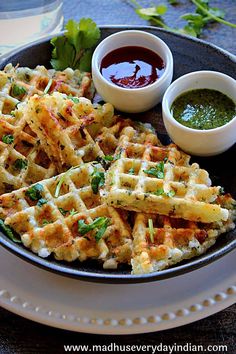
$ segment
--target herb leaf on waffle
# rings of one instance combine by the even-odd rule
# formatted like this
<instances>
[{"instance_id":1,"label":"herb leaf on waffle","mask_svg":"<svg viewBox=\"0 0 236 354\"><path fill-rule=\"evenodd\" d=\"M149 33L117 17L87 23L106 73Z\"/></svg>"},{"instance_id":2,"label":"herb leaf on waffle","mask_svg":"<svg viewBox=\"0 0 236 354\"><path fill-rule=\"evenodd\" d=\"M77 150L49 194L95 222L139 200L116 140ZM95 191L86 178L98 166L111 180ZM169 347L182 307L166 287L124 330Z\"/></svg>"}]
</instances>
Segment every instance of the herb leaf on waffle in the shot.
<instances>
[{"instance_id":1,"label":"herb leaf on waffle","mask_svg":"<svg viewBox=\"0 0 236 354\"><path fill-rule=\"evenodd\" d=\"M116 268L118 263L130 263L132 242L131 237L131 229L120 211L101 203L99 194L94 194L91 185L91 176L95 168L101 172L105 172L99 164L84 164L65 173L40 182L31 186L30 188L26 187L0 197L0 218L4 220L5 224L20 236L24 245L42 257L46 257L53 253L56 259L69 261L78 260L83 261L87 259L99 259L105 268ZM55 196L56 188L61 178L64 178L57 198ZM86 232L81 231L80 223L87 226ZM97 222L102 219L105 223Z\"/></svg>"},{"instance_id":2,"label":"herb leaf on waffle","mask_svg":"<svg viewBox=\"0 0 236 354\"><path fill-rule=\"evenodd\" d=\"M124 136L117 149L121 152L121 157L111 167L107 174L106 179L105 187L102 194L105 202L109 205L116 207L133 211L160 214L194 221L211 222L223 219L227 221L228 215L228 211L216 204L212 204L220 193L220 187L210 187L211 183L207 171L200 169L198 164L194 163L190 166L189 162L190 156L182 152L173 144L166 146L154 146L150 144L140 144L127 142L127 137Z\"/></svg>"},{"instance_id":3,"label":"herb leaf on waffle","mask_svg":"<svg viewBox=\"0 0 236 354\"><path fill-rule=\"evenodd\" d=\"M68 68L63 71L57 71L53 69L47 69L43 66L37 66L34 70L26 67L15 67L11 64L8 64L3 71L0 71L0 113L6 115L10 115L12 112L20 102L25 102L27 99L35 94L42 95L46 93L60 92L71 96L92 98L94 94L94 90L90 73L83 73L78 70L73 70Z\"/></svg>"}]
</instances>

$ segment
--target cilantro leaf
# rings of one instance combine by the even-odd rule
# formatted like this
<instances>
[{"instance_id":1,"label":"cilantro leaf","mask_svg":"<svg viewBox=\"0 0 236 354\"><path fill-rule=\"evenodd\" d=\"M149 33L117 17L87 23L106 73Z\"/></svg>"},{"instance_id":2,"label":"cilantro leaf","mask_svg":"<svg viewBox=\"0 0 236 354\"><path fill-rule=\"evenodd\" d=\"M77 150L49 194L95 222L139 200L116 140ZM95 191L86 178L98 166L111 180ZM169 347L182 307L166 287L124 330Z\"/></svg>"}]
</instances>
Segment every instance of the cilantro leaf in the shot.
<instances>
[{"instance_id":1,"label":"cilantro leaf","mask_svg":"<svg viewBox=\"0 0 236 354\"><path fill-rule=\"evenodd\" d=\"M72 216L78 213L78 211L76 211L73 207L69 212L70 215Z\"/></svg>"},{"instance_id":2,"label":"cilantro leaf","mask_svg":"<svg viewBox=\"0 0 236 354\"><path fill-rule=\"evenodd\" d=\"M71 95L68 95L70 96L66 96L76 104L78 104L80 101L78 97L75 97Z\"/></svg>"},{"instance_id":3,"label":"cilantro leaf","mask_svg":"<svg viewBox=\"0 0 236 354\"><path fill-rule=\"evenodd\" d=\"M42 224L42 226L45 226L53 222L53 221L45 219L43 219Z\"/></svg>"},{"instance_id":4,"label":"cilantro leaf","mask_svg":"<svg viewBox=\"0 0 236 354\"><path fill-rule=\"evenodd\" d=\"M152 193L158 196L162 195L168 197L173 197L175 195L175 191L173 190L167 191L169 192L164 192L164 189L162 188L157 189L155 192Z\"/></svg>"},{"instance_id":5,"label":"cilantro leaf","mask_svg":"<svg viewBox=\"0 0 236 354\"><path fill-rule=\"evenodd\" d=\"M165 194L164 189L162 188L157 189L155 192L152 193L158 196Z\"/></svg>"},{"instance_id":6,"label":"cilantro leaf","mask_svg":"<svg viewBox=\"0 0 236 354\"><path fill-rule=\"evenodd\" d=\"M17 97L23 95L27 92L25 88L22 86L18 86L20 85L13 84L12 88L12 92L13 96Z\"/></svg>"},{"instance_id":7,"label":"cilantro leaf","mask_svg":"<svg viewBox=\"0 0 236 354\"><path fill-rule=\"evenodd\" d=\"M103 160L112 161L113 161L113 156L109 155L105 155L103 158L105 159Z\"/></svg>"},{"instance_id":8,"label":"cilantro leaf","mask_svg":"<svg viewBox=\"0 0 236 354\"><path fill-rule=\"evenodd\" d=\"M104 172L101 172L94 168L94 172L91 175L91 186L94 194L97 194L99 189L99 187L103 186L105 182L105 176Z\"/></svg>"},{"instance_id":9,"label":"cilantro leaf","mask_svg":"<svg viewBox=\"0 0 236 354\"><path fill-rule=\"evenodd\" d=\"M13 241L17 243L21 243L21 241L18 236L11 228L10 226L6 225L5 224L3 220L1 218L0 220L0 230L2 230L6 235L8 237Z\"/></svg>"},{"instance_id":10,"label":"cilantro leaf","mask_svg":"<svg viewBox=\"0 0 236 354\"><path fill-rule=\"evenodd\" d=\"M10 134L2 136L2 141L6 144L12 144L14 142L14 138L13 135Z\"/></svg>"},{"instance_id":11,"label":"cilantro leaf","mask_svg":"<svg viewBox=\"0 0 236 354\"><path fill-rule=\"evenodd\" d=\"M169 197L173 197L175 195L175 191L173 190L171 190L165 194L167 195L165 196Z\"/></svg>"},{"instance_id":12,"label":"cilantro leaf","mask_svg":"<svg viewBox=\"0 0 236 354\"><path fill-rule=\"evenodd\" d=\"M155 176L156 177L159 179L163 179L164 177L164 162L162 161L158 163L155 167L151 167L151 168L147 170L143 170L146 174Z\"/></svg>"},{"instance_id":13,"label":"cilantro leaf","mask_svg":"<svg viewBox=\"0 0 236 354\"><path fill-rule=\"evenodd\" d=\"M219 191L219 195L224 195L225 193L224 187L220 187Z\"/></svg>"},{"instance_id":14,"label":"cilantro leaf","mask_svg":"<svg viewBox=\"0 0 236 354\"><path fill-rule=\"evenodd\" d=\"M79 232L82 236L95 229L99 229L94 236L97 242L101 239L105 232L107 228L110 224L110 218L104 217L97 217L92 223L88 224L85 223L82 219L78 221L78 230Z\"/></svg>"},{"instance_id":15,"label":"cilantro leaf","mask_svg":"<svg viewBox=\"0 0 236 354\"><path fill-rule=\"evenodd\" d=\"M65 37L55 37L51 39L51 44L55 47L52 52L52 58L50 62L52 66L55 70L63 70L67 68L68 67L74 68L73 65L76 53L75 48L69 43Z\"/></svg>"},{"instance_id":16,"label":"cilantro leaf","mask_svg":"<svg viewBox=\"0 0 236 354\"><path fill-rule=\"evenodd\" d=\"M65 208L60 207L58 208L62 215L64 216L70 211L63 209Z\"/></svg>"},{"instance_id":17,"label":"cilantro leaf","mask_svg":"<svg viewBox=\"0 0 236 354\"><path fill-rule=\"evenodd\" d=\"M134 168L130 168L128 172L128 174L134 175L135 171Z\"/></svg>"},{"instance_id":18,"label":"cilantro leaf","mask_svg":"<svg viewBox=\"0 0 236 354\"><path fill-rule=\"evenodd\" d=\"M201 35L202 31L208 22L213 21L218 22L231 27L236 28L236 24L224 20L225 13L222 9L214 7L209 7L209 0L190 0L196 7L195 12L182 15L181 18L186 20L187 24L182 28L174 28L166 25L164 19L161 15L165 15L167 8L165 5L154 6L152 7L144 8L135 0L129 0L134 4L135 8L135 12L143 19L149 21L155 25L177 33L182 33L196 37L198 37ZM178 0L167 0L172 5L178 4Z\"/></svg>"},{"instance_id":19,"label":"cilantro leaf","mask_svg":"<svg viewBox=\"0 0 236 354\"><path fill-rule=\"evenodd\" d=\"M91 59L94 47L97 43L100 38L100 31L96 24L92 19L88 18L82 18L79 23L73 20L69 20L65 27L66 29L64 36L60 37L56 37L51 40L53 47L51 63L52 67L57 70L63 70L70 66L73 69L78 69L82 71L90 71L91 67Z\"/></svg>"},{"instance_id":20,"label":"cilantro leaf","mask_svg":"<svg viewBox=\"0 0 236 354\"><path fill-rule=\"evenodd\" d=\"M28 189L25 193L27 197L28 196L32 201L37 201L42 198L42 195L41 194L43 190L43 186L40 184L38 183Z\"/></svg>"},{"instance_id":21,"label":"cilantro leaf","mask_svg":"<svg viewBox=\"0 0 236 354\"><path fill-rule=\"evenodd\" d=\"M26 160L20 159L16 159L14 163L14 165L15 169L19 170L26 169L28 164L28 161Z\"/></svg>"},{"instance_id":22,"label":"cilantro leaf","mask_svg":"<svg viewBox=\"0 0 236 354\"><path fill-rule=\"evenodd\" d=\"M40 207L48 202L46 199L42 198L40 198L37 203L38 204L36 205Z\"/></svg>"}]
</instances>

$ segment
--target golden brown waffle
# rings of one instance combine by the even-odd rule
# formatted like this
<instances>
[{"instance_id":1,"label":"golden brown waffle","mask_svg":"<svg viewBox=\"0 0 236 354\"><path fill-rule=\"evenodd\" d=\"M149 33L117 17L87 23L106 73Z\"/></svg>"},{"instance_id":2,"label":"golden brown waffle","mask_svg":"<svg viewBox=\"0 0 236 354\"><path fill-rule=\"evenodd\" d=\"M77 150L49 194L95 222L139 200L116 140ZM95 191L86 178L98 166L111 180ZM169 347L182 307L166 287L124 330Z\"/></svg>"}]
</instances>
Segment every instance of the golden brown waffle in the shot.
<instances>
[{"instance_id":1,"label":"golden brown waffle","mask_svg":"<svg viewBox=\"0 0 236 354\"><path fill-rule=\"evenodd\" d=\"M104 173L101 165L88 163L63 174L41 182L28 188L23 188L0 197L0 218L5 219L5 225L7 225L19 235L24 245L42 257L46 257L51 254L55 255L56 259L61 260L72 261L77 259L81 261L88 259L98 259L102 261L105 268L116 268L118 263L129 263L131 255L131 232L128 224L123 217L122 212L101 203L99 194L95 194L91 186L94 171ZM98 217L107 223L104 231L99 240L96 240L97 232L103 227L100 226L83 234L78 227L79 222L90 224L94 222ZM61 187L58 189L58 182Z\"/></svg>"},{"instance_id":2,"label":"golden brown waffle","mask_svg":"<svg viewBox=\"0 0 236 354\"><path fill-rule=\"evenodd\" d=\"M215 243L218 236L223 233L231 230L235 228L234 220L236 219L235 201L228 195L218 197L217 203L229 209L229 219L225 222L219 222L208 224L199 223L182 219L178 219L159 215L136 213L133 231L133 253L132 262L133 274L139 274L157 271L167 268L186 259L192 258L201 254L205 253L207 249Z\"/></svg>"},{"instance_id":3,"label":"golden brown waffle","mask_svg":"<svg viewBox=\"0 0 236 354\"><path fill-rule=\"evenodd\" d=\"M36 95L30 98L26 106L23 108L25 117L33 131L35 131L40 139L41 144L47 153L60 171L67 169L71 166L75 166L81 163L93 161L99 156L103 156L103 153L86 128L89 124L91 130L92 130L111 121L114 115L113 108L110 104L106 104L95 109L91 102L84 98L80 98L78 102L74 102L66 96L59 93L55 93L52 95L46 95L42 97Z\"/></svg>"},{"instance_id":4,"label":"golden brown waffle","mask_svg":"<svg viewBox=\"0 0 236 354\"><path fill-rule=\"evenodd\" d=\"M139 144L143 144L162 145L156 135L154 130L150 124L137 122L117 116L117 118L113 125L101 128L97 135L95 140L99 145L105 155L109 155L114 156L115 154L115 158L121 157L121 152L119 146L125 142L135 143Z\"/></svg>"},{"instance_id":5,"label":"golden brown waffle","mask_svg":"<svg viewBox=\"0 0 236 354\"><path fill-rule=\"evenodd\" d=\"M106 181L106 186L103 191L103 199L108 205L133 211L160 214L194 221L209 222L220 220L227 220L228 216L228 211L218 205L212 204L219 194L221 187L210 187L211 183L207 171L200 169L198 164L189 164L189 156L179 150L174 144L164 147L153 146L149 144L128 143L125 136L124 136L119 147L120 157L111 167L107 174Z\"/></svg>"},{"instance_id":6,"label":"golden brown waffle","mask_svg":"<svg viewBox=\"0 0 236 354\"><path fill-rule=\"evenodd\" d=\"M42 145L59 170L77 165L82 162L88 162L105 155L113 155L119 143L121 136L125 135L129 140L143 142L146 140L156 144L158 140L155 134L151 131L150 127L141 124L135 123L128 119L123 119L114 115L113 107L109 104L99 105L93 105L88 99L80 98L77 103L59 93L54 93L53 95L33 96L29 100L24 113L29 124L39 137Z\"/></svg>"},{"instance_id":7,"label":"golden brown waffle","mask_svg":"<svg viewBox=\"0 0 236 354\"><path fill-rule=\"evenodd\" d=\"M85 97L92 98L94 93L91 77L91 73L82 73L78 70L73 70L68 68L63 71L56 71L52 69L47 70L44 66L37 66L34 70L26 67L13 67L12 64L8 64L3 71L0 71L0 113L6 115L10 115L12 111L16 108L17 104L26 100L31 96L35 94L41 95L44 94L45 90L49 93L55 92L55 91L78 97Z\"/></svg>"},{"instance_id":8,"label":"golden brown waffle","mask_svg":"<svg viewBox=\"0 0 236 354\"><path fill-rule=\"evenodd\" d=\"M31 184L43 179L48 178L55 175L56 171L55 167L41 146L37 137L27 124L24 117L18 118L11 116L7 121L4 116L0 116L0 195Z\"/></svg>"}]
</instances>

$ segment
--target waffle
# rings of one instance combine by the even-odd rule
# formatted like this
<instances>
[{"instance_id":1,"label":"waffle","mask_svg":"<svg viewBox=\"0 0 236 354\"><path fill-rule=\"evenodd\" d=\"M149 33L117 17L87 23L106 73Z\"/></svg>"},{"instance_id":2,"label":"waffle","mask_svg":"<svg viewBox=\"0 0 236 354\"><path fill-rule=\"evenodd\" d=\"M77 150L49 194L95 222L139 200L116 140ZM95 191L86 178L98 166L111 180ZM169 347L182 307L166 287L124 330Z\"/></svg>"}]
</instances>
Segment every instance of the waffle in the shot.
<instances>
[{"instance_id":1,"label":"waffle","mask_svg":"<svg viewBox=\"0 0 236 354\"><path fill-rule=\"evenodd\" d=\"M90 73L82 73L78 70L73 70L69 67L63 71L56 71L52 69L47 70L44 66L37 66L34 70L26 67L13 67L12 64L8 64L3 71L0 71L0 113L9 116L19 102L25 101L34 94L43 95L45 90L51 93L55 91L78 97L87 97L91 99L93 97L94 91Z\"/></svg>"},{"instance_id":2,"label":"waffle","mask_svg":"<svg viewBox=\"0 0 236 354\"><path fill-rule=\"evenodd\" d=\"M220 220L227 220L228 216L228 211L218 205L212 203L220 193L220 187L210 187L211 183L207 171L200 169L198 164L194 163L190 166L189 161L190 157L179 150L173 144L163 147L127 142L127 138L125 135L121 140L119 148L120 157L111 167L106 176L106 185L102 193L104 200L108 205L124 209L140 212L153 213L195 221L199 221L207 223Z\"/></svg>"},{"instance_id":3,"label":"waffle","mask_svg":"<svg viewBox=\"0 0 236 354\"><path fill-rule=\"evenodd\" d=\"M116 158L121 156L121 150L123 150L118 147L125 141L126 142L142 144L162 145L156 135L154 130L150 124L137 122L117 116L117 118L114 122L114 124L106 127L102 127L97 135L96 134L95 140L98 144L102 150L105 155L110 155Z\"/></svg>"},{"instance_id":4,"label":"waffle","mask_svg":"<svg viewBox=\"0 0 236 354\"><path fill-rule=\"evenodd\" d=\"M59 170L77 165L82 162L89 162L105 155L113 155L119 143L120 138L124 135L133 141L144 142L145 139L154 142L158 141L157 137L151 130L149 126L147 127L141 124L133 123L131 120L122 118L114 115L113 108L110 104L98 105L93 105L89 100L82 98L76 103L59 93L54 93L53 95L35 96L30 98L25 109L26 118L29 124L39 137L42 145Z\"/></svg>"},{"instance_id":5,"label":"waffle","mask_svg":"<svg viewBox=\"0 0 236 354\"><path fill-rule=\"evenodd\" d=\"M30 128L23 116L19 117L9 117L6 121L5 116L0 115L0 195L22 187L27 186L38 181L55 175L56 171L54 164L50 160L48 156L42 148L36 135Z\"/></svg>"},{"instance_id":6,"label":"waffle","mask_svg":"<svg viewBox=\"0 0 236 354\"><path fill-rule=\"evenodd\" d=\"M162 270L186 259L189 259L202 254L215 243L218 236L235 228L234 220L236 219L235 201L229 195L225 195L218 198L216 202L228 209L229 209L229 218L224 222L218 222L207 224L200 223L158 215L136 213L133 231L133 241L132 274L138 274L148 273Z\"/></svg>"},{"instance_id":7,"label":"waffle","mask_svg":"<svg viewBox=\"0 0 236 354\"><path fill-rule=\"evenodd\" d=\"M9 194L5 194L0 197L0 216L11 229L19 235L24 245L42 257L46 257L53 253L56 259L70 261L77 260L84 261L87 259L99 259L103 264L104 268L116 268L118 263L129 263L131 254L131 231L121 212L113 208L101 203L99 194L94 194L91 184L92 175L95 171L104 172L101 165L87 164L83 164L79 167L58 176L50 178L28 188L22 188ZM86 225L94 222L98 218L107 219L108 223L105 228L104 233L100 239L96 241L97 233L100 229L92 229L84 234L78 228L78 222ZM58 191L58 183L61 185Z\"/></svg>"}]
</instances>

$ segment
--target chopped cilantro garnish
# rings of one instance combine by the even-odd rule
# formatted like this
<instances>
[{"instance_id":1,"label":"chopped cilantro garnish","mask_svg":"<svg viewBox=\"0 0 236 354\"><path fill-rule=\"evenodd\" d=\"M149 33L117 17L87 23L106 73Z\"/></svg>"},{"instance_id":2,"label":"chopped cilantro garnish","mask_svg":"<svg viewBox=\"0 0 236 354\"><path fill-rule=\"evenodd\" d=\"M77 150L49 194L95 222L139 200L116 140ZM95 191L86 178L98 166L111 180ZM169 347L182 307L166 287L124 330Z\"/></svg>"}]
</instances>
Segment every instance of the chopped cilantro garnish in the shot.
<instances>
[{"instance_id":1,"label":"chopped cilantro garnish","mask_svg":"<svg viewBox=\"0 0 236 354\"><path fill-rule=\"evenodd\" d=\"M10 226L6 225L5 224L3 220L1 218L0 220L0 230L2 230L6 235L8 237L13 241L17 243L21 243L21 240L18 238L17 237L16 233L12 230Z\"/></svg>"},{"instance_id":2,"label":"chopped cilantro garnish","mask_svg":"<svg viewBox=\"0 0 236 354\"><path fill-rule=\"evenodd\" d=\"M100 187L104 185L105 181L105 176L104 172L99 172L95 167L94 170L92 174L91 175L91 184L92 190L94 194L97 194Z\"/></svg>"},{"instance_id":3,"label":"chopped cilantro garnish","mask_svg":"<svg viewBox=\"0 0 236 354\"><path fill-rule=\"evenodd\" d=\"M78 210L77 212L74 208L70 210L69 213L71 216L72 216L78 213Z\"/></svg>"},{"instance_id":4,"label":"chopped cilantro garnish","mask_svg":"<svg viewBox=\"0 0 236 354\"><path fill-rule=\"evenodd\" d=\"M61 207L58 208L62 215L65 216L69 211L64 209Z\"/></svg>"},{"instance_id":5,"label":"chopped cilantro garnish","mask_svg":"<svg viewBox=\"0 0 236 354\"><path fill-rule=\"evenodd\" d=\"M42 226L48 225L49 224L53 222L45 219L43 219L42 224Z\"/></svg>"},{"instance_id":6,"label":"chopped cilantro garnish","mask_svg":"<svg viewBox=\"0 0 236 354\"><path fill-rule=\"evenodd\" d=\"M46 199L42 198L40 198L37 203L38 204L36 205L40 207L48 202Z\"/></svg>"},{"instance_id":7,"label":"chopped cilantro garnish","mask_svg":"<svg viewBox=\"0 0 236 354\"><path fill-rule=\"evenodd\" d=\"M128 171L128 174L134 175L135 171L134 172L134 168L130 168Z\"/></svg>"},{"instance_id":8,"label":"chopped cilantro garnish","mask_svg":"<svg viewBox=\"0 0 236 354\"><path fill-rule=\"evenodd\" d=\"M172 197L175 195L175 191L173 190L167 191L169 192L164 192L163 188L160 188L158 189L154 192L152 193L158 196L163 195L163 196Z\"/></svg>"},{"instance_id":9,"label":"chopped cilantro garnish","mask_svg":"<svg viewBox=\"0 0 236 354\"><path fill-rule=\"evenodd\" d=\"M113 160L115 161L121 158L121 154L122 150L120 150L120 152L115 155L114 156Z\"/></svg>"},{"instance_id":10,"label":"chopped cilantro garnish","mask_svg":"<svg viewBox=\"0 0 236 354\"><path fill-rule=\"evenodd\" d=\"M40 184L38 183L28 189L25 193L32 201L36 201L42 198L42 195L41 194L43 190L43 186Z\"/></svg>"},{"instance_id":11,"label":"chopped cilantro garnish","mask_svg":"<svg viewBox=\"0 0 236 354\"><path fill-rule=\"evenodd\" d=\"M28 161L26 160L21 159L17 159L16 161L15 159L14 165L15 169L19 170L26 169L28 164Z\"/></svg>"},{"instance_id":12,"label":"chopped cilantro garnish","mask_svg":"<svg viewBox=\"0 0 236 354\"><path fill-rule=\"evenodd\" d=\"M65 27L66 31L64 35L59 37L55 37L50 41L54 48L52 52L52 56L51 63L52 67L57 70L63 70L69 67L73 69L78 69L82 71L90 71L91 67L91 61L93 50L95 46L100 38L100 31L95 22L94 22L89 18L82 18L79 23L73 20L69 20Z\"/></svg>"},{"instance_id":13,"label":"chopped cilantro garnish","mask_svg":"<svg viewBox=\"0 0 236 354\"><path fill-rule=\"evenodd\" d=\"M151 242L154 243L154 234L153 221L152 219L148 219L149 234L150 236Z\"/></svg>"},{"instance_id":14,"label":"chopped cilantro garnish","mask_svg":"<svg viewBox=\"0 0 236 354\"><path fill-rule=\"evenodd\" d=\"M20 96L26 93L27 92L25 88L22 86L18 86L20 85L13 84L12 89L12 94L16 97Z\"/></svg>"},{"instance_id":15,"label":"chopped cilantro garnish","mask_svg":"<svg viewBox=\"0 0 236 354\"><path fill-rule=\"evenodd\" d=\"M78 97L75 97L71 95L67 96L67 97L76 104L78 104L80 101Z\"/></svg>"},{"instance_id":16,"label":"chopped cilantro garnish","mask_svg":"<svg viewBox=\"0 0 236 354\"><path fill-rule=\"evenodd\" d=\"M13 135L10 134L2 136L2 141L7 144L12 144L14 140L14 139Z\"/></svg>"},{"instance_id":17,"label":"chopped cilantro garnish","mask_svg":"<svg viewBox=\"0 0 236 354\"><path fill-rule=\"evenodd\" d=\"M173 190L171 190L165 194L167 195L165 196L169 197L173 197L175 195L175 191Z\"/></svg>"},{"instance_id":18,"label":"chopped cilantro garnish","mask_svg":"<svg viewBox=\"0 0 236 354\"><path fill-rule=\"evenodd\" d=\"M219 191L219 195L224 195L225 193L224 187L220 187Z\"/></svg>"},{"instance_id":19,"label":"chopped cilantro garnish","mask_svg":"<svg viewBox=\"0 0 236 354\"><path fill-rule=\"evenodd\" d=\"M82 236L95 229L98 229L95 235L94 234L95 239L97 242L101 239L105 232L107 228L110 224L110 218L104 217L97 217L92 223L88 224L85 223L84 220L79 220L78 223L78 230L79 232Z\"/></svg>"},{"instance_id":20,"label":"chopped cilantro garnish","mask_svg":"<svg viewBox=\"0 0 236 354\"><path fill-rule=\"evenodd\" d=\"M70 210L66 210L60 207L58 208L62 215L65 216L67 215L65 214L69 214L68 213L72 216L78 213L78 211L77 211L73 208Z\"/></svg>"},{"instance_id":21,"label":"chopped cilantro garnish","mask_svg":"<svg viewBox=\"0 0 236 354\"><path fill-rule=\"evenodd\" d=\"M113 156L109 155L105 155L103 158L104 160L109 161L113 161L114 157L113 159Z\"/></svg>"},{"instance_id":22,"label":"chopped cilantro garnish","mask_svg":"<svg viewBox=\"0 0 236 354\"><path fill-rule=\"evenodd\" d=\"M155 167L151 167L151 168L147 170L143 170L146 174L155 176L156 177L159 179L163 179L164 177L164 162L162 161L158 163Z\"/></svg>"},{"instance_id":23,"label":"chopped cilantro garnish","mask_svg":"<svg viewBox=\"0 0 236 354\"><path fill-rule=\"evenodd\" d=\"M158 196L162 195L166 192L164 192L163 188L159 188L154 192L152 193Z\"/></svg>"},{"instance_id":24,"label":"chopped cilantro garnish","mask_svg":"<svg viewBox=\"0 0 236 354\"><path fill-rule=\"evenodd\" d=\"M101 156L103 157L99 156L96 159L97 163L98 162L102 165L104 169L108 169L110 166L110 164L113 160L113 156L109 155L105 155L107 156Z\"/></svg>"}]
</instances>

